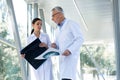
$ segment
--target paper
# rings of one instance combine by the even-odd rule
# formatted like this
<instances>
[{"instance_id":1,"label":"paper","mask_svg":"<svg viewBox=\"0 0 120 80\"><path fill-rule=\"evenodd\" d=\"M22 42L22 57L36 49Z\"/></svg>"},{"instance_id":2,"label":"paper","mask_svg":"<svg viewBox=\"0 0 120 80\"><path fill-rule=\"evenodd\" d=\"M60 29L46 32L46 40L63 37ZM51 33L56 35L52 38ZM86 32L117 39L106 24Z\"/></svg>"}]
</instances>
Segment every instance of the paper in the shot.
<instances>
[{"instance_id":1,"label":"paper","mask_svg":"<svg viewBox=\"0 0 120 80\"><path fill-rule=\"evenodd\" d=\"M45 59L46 59L52 56L56 56L60 55L60 51L54 48L50 48L48 49L40 55L34 59L40 60Z\"/></svg>"}]
</instances>

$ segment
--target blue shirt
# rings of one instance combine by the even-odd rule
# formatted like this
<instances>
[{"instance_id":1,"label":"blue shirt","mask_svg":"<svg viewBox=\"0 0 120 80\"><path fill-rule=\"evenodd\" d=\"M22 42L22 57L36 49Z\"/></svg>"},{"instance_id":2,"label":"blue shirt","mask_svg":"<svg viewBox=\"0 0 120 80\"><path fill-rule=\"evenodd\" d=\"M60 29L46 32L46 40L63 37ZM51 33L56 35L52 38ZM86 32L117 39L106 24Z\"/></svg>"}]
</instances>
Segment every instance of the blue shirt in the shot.
<instances>
[{"instance_id":1,"label":"blue shirt","mask_svg":"<svg viewBox=\"0 0 120 80\"><path fill-rule=\"evenodd\" d=\"M65 22L67 20L65 19L59 24L58 25L59 29L61 29L61 28Z\"/></svg>"}]
</instances>

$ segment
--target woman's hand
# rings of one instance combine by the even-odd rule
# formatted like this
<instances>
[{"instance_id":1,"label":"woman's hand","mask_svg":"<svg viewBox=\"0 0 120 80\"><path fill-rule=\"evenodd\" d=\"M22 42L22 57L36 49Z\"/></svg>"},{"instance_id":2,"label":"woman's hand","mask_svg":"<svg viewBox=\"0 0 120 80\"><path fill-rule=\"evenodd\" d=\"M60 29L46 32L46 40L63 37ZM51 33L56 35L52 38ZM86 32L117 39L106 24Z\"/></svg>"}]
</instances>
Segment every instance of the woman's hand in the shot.
<instances>
[{"instance_id":1,"label":"woman's hand","mask_svg":"<svg viewBox=\"0 0 120 80\"><path fill-rule=\"evenodd\" d=\"M25 54L21 54L21 57L24 58L25 56Z\"/></svg>"},{"instance_id":2,"label":"woman's hand","mask_svg":"<svg viewBox=\"0 0 120 80\"><path fill-rule=\"evenodd\" d=\"M43 42L42 41L39 45L40 47L44 47L48 48L47 44Z\"/></svg>"}]
</instances>

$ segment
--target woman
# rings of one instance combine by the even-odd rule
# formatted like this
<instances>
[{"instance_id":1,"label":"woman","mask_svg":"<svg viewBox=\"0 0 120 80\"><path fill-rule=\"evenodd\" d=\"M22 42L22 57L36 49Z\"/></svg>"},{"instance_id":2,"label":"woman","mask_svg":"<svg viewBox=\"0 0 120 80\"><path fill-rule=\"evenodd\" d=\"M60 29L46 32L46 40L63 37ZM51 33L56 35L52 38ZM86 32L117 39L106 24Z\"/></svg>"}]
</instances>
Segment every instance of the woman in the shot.
<instances>
[{"instance_id":1,"label":"woman","mask_svg":"<svg viewBox=\"0 0 120 80\"><path fill-rule=\"evenodd\" d=\"M34 69L30 64L30 79L33 80L53 80L52 77L53 79L52 72L52 61L49 57L38 69ZM42 26L42 20L38 18L34 18L36 19L33 19L32 23L33 29L30 36L29 36L27 41L28 43L29 44L35 40L37 38L39 38L41 42L40 45L40 47L44 47L48 48L49 47L51 43L48 35L40 31Z\"/></svg>"}]
</instances>

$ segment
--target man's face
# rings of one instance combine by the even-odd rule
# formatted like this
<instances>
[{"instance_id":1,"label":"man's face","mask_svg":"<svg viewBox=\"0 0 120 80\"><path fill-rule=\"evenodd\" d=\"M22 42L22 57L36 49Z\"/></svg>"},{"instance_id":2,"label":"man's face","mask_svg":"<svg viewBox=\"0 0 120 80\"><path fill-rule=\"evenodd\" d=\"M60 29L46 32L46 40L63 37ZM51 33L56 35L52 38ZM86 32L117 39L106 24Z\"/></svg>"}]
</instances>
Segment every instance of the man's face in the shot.
<instances>
[{"instance_id":1,"label":"man's face","mask_svg":"<svg viewBox=\"0 0 120 80\"><path fill-rule=\"evenodd\" d=\"M57 24L61 23L60 22L60 13L62 13L55 10L53 11L52 12L52 20Z\"/></svg>"}]
</instances>

